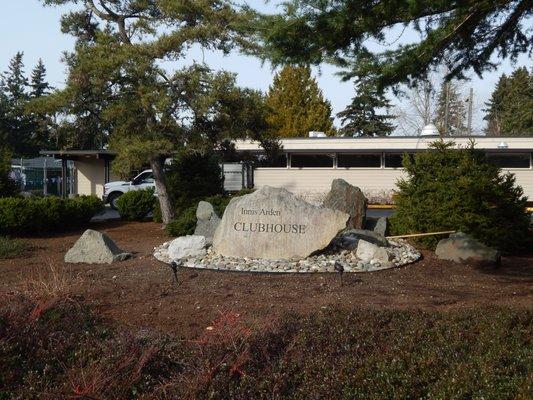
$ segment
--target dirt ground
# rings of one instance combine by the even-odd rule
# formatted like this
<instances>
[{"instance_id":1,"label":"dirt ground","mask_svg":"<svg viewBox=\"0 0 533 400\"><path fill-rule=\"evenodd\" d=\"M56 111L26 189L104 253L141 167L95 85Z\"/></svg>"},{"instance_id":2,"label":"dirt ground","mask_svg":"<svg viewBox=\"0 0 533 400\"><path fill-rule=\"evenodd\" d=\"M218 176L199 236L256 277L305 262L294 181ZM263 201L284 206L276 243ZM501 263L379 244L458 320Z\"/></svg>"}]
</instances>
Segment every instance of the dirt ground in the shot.
<instances>
[{"instance_id":1,"label":"dirt ground","mask_svg":"<svg viewBox=\"0 0 533 400\"><path fill-rule=\"evenodd\" d=\"M175 284L170 267L154 259L151 255L154 247L169 239L158 223L105 222L91 225L91 228L105 231L122 249L136 253L133 259L111 265L64 264L63 255L80 236L81 231L45 238L29 238L37 248L27 257L22 259L0 260L0 299L17 291L26 277L35 276L55 265L60 265L77 280L76 297L92 305L103 315L112 320L138 329L153 328L185 337L195 337L224 311L237 312L248 321L259 324L288 312L309 313L329 308L390 308L436 310L451 310L476 306L507 306L515 308L533 308L533 252L522 256L504 257L501 268L482 268L437 260L431 252L424 252L424 259L414 264L396 269L369 273L345 274L342 285L337 274L266 274L180 269L179 284Z\"/></svg>"}]
</instances>

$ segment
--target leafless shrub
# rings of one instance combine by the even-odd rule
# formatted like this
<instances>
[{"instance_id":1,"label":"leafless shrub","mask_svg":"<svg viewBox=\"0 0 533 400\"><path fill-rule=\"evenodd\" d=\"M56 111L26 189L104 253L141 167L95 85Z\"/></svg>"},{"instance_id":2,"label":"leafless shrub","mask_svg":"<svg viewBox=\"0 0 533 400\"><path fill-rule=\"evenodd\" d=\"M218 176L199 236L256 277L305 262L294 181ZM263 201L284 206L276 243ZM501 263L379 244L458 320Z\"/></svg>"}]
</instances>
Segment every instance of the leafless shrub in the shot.
<instances>
[{"instance_id":1,"label":"leafless shrub","mask_svg":"<svg viewBox=\"0 0 533 400\"><path fill-rule=\"evenodd\" d=\"M71 298L82 283L82 279L79 275L75 275L64 266L56 263L48 262L45 269L40 269L23 278L19 291L27 298L39 303L46 302L52 302L58 299L66 299Z\"/></svg>"}]
</instances>

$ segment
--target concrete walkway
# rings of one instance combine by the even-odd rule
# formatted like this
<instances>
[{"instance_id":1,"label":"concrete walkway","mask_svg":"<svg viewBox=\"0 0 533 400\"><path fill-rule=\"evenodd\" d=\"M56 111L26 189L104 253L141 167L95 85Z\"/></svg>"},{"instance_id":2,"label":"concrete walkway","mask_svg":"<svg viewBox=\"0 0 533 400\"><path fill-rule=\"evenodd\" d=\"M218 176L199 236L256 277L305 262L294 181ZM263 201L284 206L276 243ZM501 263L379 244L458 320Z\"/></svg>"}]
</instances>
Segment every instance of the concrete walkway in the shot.
<instances>
[{"instance_id":1,"label":"concrete walkway","mask_svg":"<svg viewBox=\"0 0 533 400\"><path fill-rule=\"evenodd\" d=\"M120 218L118 211L114 210L108 205L106 205L104 211L94 216L91 220L91 222L100 222L114 220L119 220Z\"/></svg>"}]
</instances>

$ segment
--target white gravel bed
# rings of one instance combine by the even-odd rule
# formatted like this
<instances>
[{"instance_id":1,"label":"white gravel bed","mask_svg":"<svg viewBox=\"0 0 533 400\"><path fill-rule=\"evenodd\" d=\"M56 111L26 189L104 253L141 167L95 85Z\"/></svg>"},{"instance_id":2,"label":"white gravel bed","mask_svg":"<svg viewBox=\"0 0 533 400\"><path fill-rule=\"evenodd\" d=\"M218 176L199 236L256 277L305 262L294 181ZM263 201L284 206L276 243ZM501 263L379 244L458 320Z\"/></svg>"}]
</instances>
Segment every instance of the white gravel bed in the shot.
<instances>
[{"instance_id":1,"label":"white gravel bed","mask_svg":"<svg viewBox=\"0 0 533 400\"><path fill-rule=\"evenodd\" d=\"M207 248L207 254L201 257L192 257L179 260L174 260L184 267L206 269L251 272L286 273L314 273L337 272L342 265L343 272L369 272L393 268L413 263L421 258L421 253L408 243L402 240L389 240L390 246L386 248L390 256L390 261L382 262L375 260L364 262L356 257L355 252L344 250L335 253L314 255L303 259L275 260L227 257L214 253L211 248ZM154 257L160 261L170 263L167 250L169 241L154 249Z\"/></svg>"}]
</instances>

